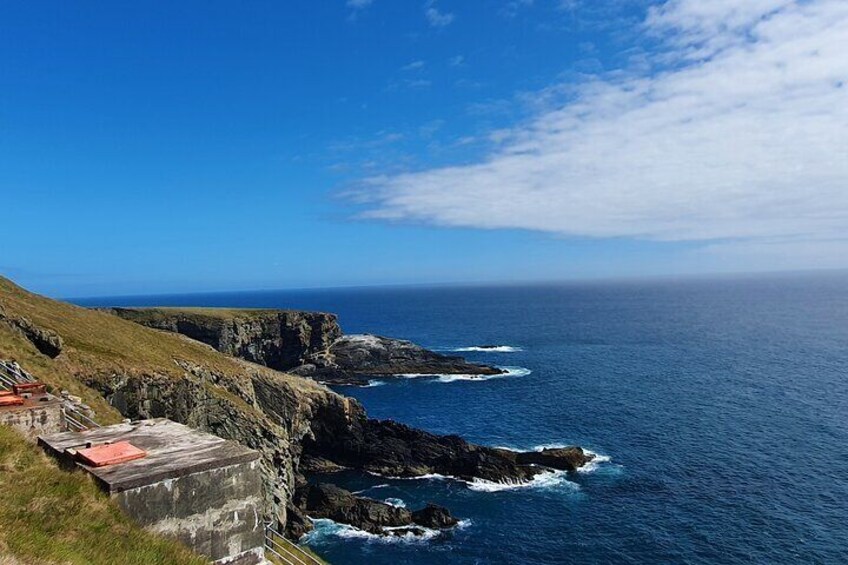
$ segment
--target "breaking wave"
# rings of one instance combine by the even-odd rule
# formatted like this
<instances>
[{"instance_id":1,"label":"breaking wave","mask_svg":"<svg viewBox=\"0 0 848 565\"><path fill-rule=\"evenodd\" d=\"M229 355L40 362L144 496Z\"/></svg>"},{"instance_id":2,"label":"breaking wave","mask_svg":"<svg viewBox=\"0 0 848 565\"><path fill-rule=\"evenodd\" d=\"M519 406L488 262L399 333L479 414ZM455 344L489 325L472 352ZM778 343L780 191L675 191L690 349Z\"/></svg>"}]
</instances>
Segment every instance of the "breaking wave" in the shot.
<instances>
[{"instance_id":1,"label":"breaking wave","mask_svg":"<svg viewBox=\"0 0 848 565\"><path fill-rule=\"evenodd\" d=\"M506 345L494 345L492 346L474 346L460 347L449 349L449 351L456 352L487 352L510 353L524 351L523 347Z\"/></svg>"},{"instance_id":2,"label":"breaking wave","mask_svg":"<svg viewBox=\"0 0 848 565\"><path fill-rule=\"evenodd\" d=\"M492 375L466 374L442 374L420 373L402 373L394 376L405 378L427 378L432 379L436 382L447 383L459 381L484 381L501 378L512 377L519 377L531 374L532 370L522 367L513 367L505 366L497 368L504 370L504 373Z\"/></svg>"},{"instance_id":3,"label":"breaking wave","mask_svg":"<svg viewBox=\"0 0 848 565\"><path fill-rule=\"evenodd\" d=\"M592 473L600 469L620 471L624 467L619 464L609 464L613 461L611 456L595 452L584 448L584 452L593 456L592 460L575 471L582 474ZM548 449L556 449L570 447L575 444L551 443L546 444L540 444L532 447L529 451L535 451L539 452ZM497 446L498 449L503 449L518 452L527 450L509 446Z\"/></svg>"},{"instance_id":4,"label":"breaking wave","mask_svg":"<svg viewBox=\"0 0 848 565\"><path fill-rule=\"evenodd\" d=\"M566 487L570 490L580 490L579 485L567 479L568 472L551 470L540 473L528 481L515 481L499 482L478 478L467 480L454 476L435 473L426 474L413 477L383 477L395 480L448 480L463 483L471 490L479 492L496 492L529 488L546 489Z\"/></svg>"},{"instance_id":5,"label":"breaking wave","mask_svg":"<svg viewBox=\"0 0 848 565\"><path fill-rule=\"evenodd\" d=\"M480 479L476 479L467 483L470 489L479 492L498 492L502 491L533 488L538 489L549 489L565 487L575 491L580 490L579 485L567 479L567 472L563 471L547 471L539 474L528 481L502 482L497 482Z\"/></svg>"},{"instance_id":6,"label":"breaking wave","mask_svg":"<svg viewBox=\"0 0 848 565\"><path fill-rule=\"evenodd\" d=\"M360 385L364 388L374 387L378 386L382 386L386 384L386 382L382 380L373 379L368 381L369 382L365 385Z\"/></svg>"},{"instance_id":7,"label":"breaking wave","mask_svg":"<svg viewBox=\"0 0 848 565\"><path fill-rule=\"evenodd\" d=\"M406 508L406 502L399 498L386 498L384 501L385 503L398 508Z\"/></svg>"},{"instance_id":8,"label":"breaking wave","mask_svg":"<svg viewBox=\"0 0 848 565\"><path fill-rule=\"evenodd\" d=\"M381 535L368 532L343 523L339 523L329 519L310 519L314 527L312 531L304 535L300 540L308 545L318 544L327 539L333 537L345 539L357 539L372 543L425 543L443 533L443 531L417 526L386 527L382 529L389 534L394 531L414 529L419 533L408 532L396 535ZM462 520L452 529L459 530L467 528L472 523L470 519Z\"/></svg>"}]
</instances>

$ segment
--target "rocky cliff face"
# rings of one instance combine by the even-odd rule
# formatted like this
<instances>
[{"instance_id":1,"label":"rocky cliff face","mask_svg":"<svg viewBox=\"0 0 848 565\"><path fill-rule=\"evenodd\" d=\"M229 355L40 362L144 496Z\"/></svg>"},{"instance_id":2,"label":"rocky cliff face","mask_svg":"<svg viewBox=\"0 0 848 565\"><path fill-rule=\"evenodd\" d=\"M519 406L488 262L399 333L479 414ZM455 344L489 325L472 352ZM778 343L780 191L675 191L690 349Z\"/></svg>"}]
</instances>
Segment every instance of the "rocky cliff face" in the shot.
<instances>
[{"instance_id":1,"label":"rocky cliff face","mask_svg":"<svg viewBox=\"0 0 848 565\"><path fill-rule=\"evenodd\" d=\"M279 370L287 370L303 364L309 357L326 351L342 334L335 315L326 313L279 310L224 310L216 311L205 309L110 308L105 310L120 317L152 328L179 333L211 346L220 352Z\"/></svg>"},{"instance_id":2,"label":"rocky cliff face","mask_svg":"<svg viewBox=\"0 0 848 565\"><path fill-rule=\"evenodd\" d=\"M228 309L112 308L105 310L126 319L153 328L178 333L207 344L224 353L276 369L311 378L327 384L365 385L374 377L383 378L406 374L456 374L489 375L503 373L499 368L466 362L462 357L443 355L426 349L408 341L372 335L343 335L335 315L326 313L276 310L238 310Z\"/></svg>"},{"instance_id":3,"label":"rocky cliff face","mask_svg":"<svg viewBox=\"0 0 848 565\"><path fill-rule=\"evenodd\" d=\"M302 441L310 434L316 411L345 413L347 399L319 386L302 386L289 377L245 364L242 374L222 373L201 364L176 359L175 363L183 372L182 378L175 379L169 375L134 371L106 374L80 374L79 378L99 392L126 417L136 419L164 417L242 444L257 450L262 454L262 470L266 497L265 504L267 515L286 523L300 472L298 468L302 451Z\"/></svg>"}]
</instances>

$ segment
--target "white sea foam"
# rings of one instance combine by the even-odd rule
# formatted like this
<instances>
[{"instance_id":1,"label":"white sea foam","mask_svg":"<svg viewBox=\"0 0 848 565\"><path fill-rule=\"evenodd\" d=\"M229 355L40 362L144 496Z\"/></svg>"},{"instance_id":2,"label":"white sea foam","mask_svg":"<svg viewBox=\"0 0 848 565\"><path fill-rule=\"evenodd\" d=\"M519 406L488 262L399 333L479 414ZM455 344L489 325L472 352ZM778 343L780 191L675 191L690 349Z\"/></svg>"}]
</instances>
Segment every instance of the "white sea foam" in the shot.
<instances>
[{"instance_id":1,"label":"white sea foam","mask_svg":"<svg viewBox=\"0 0 848 565\"><path fill-rule=\"evenodd\" d=\"M496 492L529 488L546 488L567 487L571 490L579 490L579 485L567 479L567 471L545 471L538 474L528 481L511 481L499 482L478 478L469 481L455 476L433 473L409 477L384 477L396 480L450 480L466 484L470 490L481 492Z\"/></svg>"},{"instance_id":2,"label":"white sea foam","mask_svg":"<svg viewBox=\"0 0 848 565\"><path fill-rule=\"evenodd\" d=\"M457 352L487 352L510 353L523 351L523 348L518 346L502 345L498 345L494 346L475 346L461 347L450 349L450 351Z\"/></svg>"},{"instance_id":3,"label":"white sea foam","mask_svg":"<svg viewBox=\"0 0 848 565\"><path fill-rule=\"evenodd\" d=\"M394 531L411 529L415 529L418 533L407 532L402 534L390 535L381 535L368 532L347 524L339 523L329 519L311 519L314 529L303 537L303 541L309 544L317 544L329 537L336 537L344 539L358 539L373 543L424 543L439 535L441 531L419 526L387 527L382 529L389 534Z\"/></svg>"},{"instance_id":4,"label":"white sea foam","mask_svg":"<svg viewBox=\"0 0 848 565\"><path fill-rule=\"evenodd\" d=\"M397 374L394 376L405 378L415 379L416 378L427 378L432 379L436 382L447 383L459 381L484 381L501 378L512 377L519 377L531 374L532 370L522 367L514 367L505 366L497 367L505 372L492 375L468 374L443 374L421 373L405 373Z\"/></svg>"},{"instance_id":5,"label":"white sea foam","mask_svg":"<svg viewBox=\"0 0 848 565\"><path fill-rule=\"evenodd\" d=\"M593 459L583 466L577 469L577 472L582 473L591 473L596 471L606 464L611 462L612 458L610 456L597 453L587 450L585 452L594 456ZM622 465L615 465L616 469L621 469Z\"/></svg>"},{"instance_id":6,"label":"white sea foam","mask_svg":"<svg viewBox=\"0 0 848 565\"><path fill-rule=\"evenodd\" d=\"M361 490L355 491L354 490L352 494L361 494L371 490L379 489L384 488L391 486L387 483L383 483L385 484L380 484L369 487L366 488Z\"/></svg>"},{"instance_id":7,"label":"white sea foam","mask_svg":"<svg viewBox=\"0 0 848 565\"><path fill-rule=\"evenodd\" d=\"M609 467L608 463L612 462L612 457L608 455L597 453L584 448L584 452L593 456L593 459L581 467L576 472L585 474L594 472L599 469ZM558 443L549 443L534 446L528 450L540 452L549 449L557 449L569 447L573 445ZM528 451L527 449L523 449L511 446L497 446L496 448L515 452ZM612 465L617 469L621 469L622 465Z\"/></svg>"},{"instance_id":8,"label":"white sea foam","mask_svg":"<svg viewBox=\"0 0 848 565\"><path fill-rule=\"evenodd\" d=\"M399 498L386 498L384 501L385 503L398 508L406 508L406 502Z\"/></svg>"},{"instance_id":9,"label":"white sea foam","mask_svg":"<svg viewBox=\"0 0 848 565\"><path fill-rule=\"evenodd\" d=\"M470 489L479 492L497 492L509 490L526 489L530 488L537 489L548 489L566 487L570 490L580 490L579 485L567 479L567 472L563 471L546 471L538 474L528 481L497 482L480 479L476 479L467 483Z\"/></svg>"},{"instance_id":10,"label":"white sea foam","mask_svg":"<svg viewBox=\"0 0 848 565\"><path fill-rule=\"evenodd\" d=\"M368 381L368 384L364 385L360 385L364 388L374 387L378 386L382 386L386 384L386 382L382 380L373 379Z\"/></svg>"}]
</instances>

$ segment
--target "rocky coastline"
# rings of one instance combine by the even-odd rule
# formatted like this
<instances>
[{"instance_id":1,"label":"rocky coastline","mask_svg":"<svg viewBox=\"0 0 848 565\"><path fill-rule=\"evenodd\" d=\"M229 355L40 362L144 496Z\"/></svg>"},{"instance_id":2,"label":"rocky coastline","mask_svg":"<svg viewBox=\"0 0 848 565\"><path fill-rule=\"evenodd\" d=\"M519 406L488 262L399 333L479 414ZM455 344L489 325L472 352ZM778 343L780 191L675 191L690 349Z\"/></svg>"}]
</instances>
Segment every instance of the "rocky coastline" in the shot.
<instances>
[{"instance_id":1,"label":"rocky coastline","mask_svg":"<svg viewBox=\"0 0 848 565\"><path fill-rule=\"evenodd\" d=\"M181 334L206 344L223 353L330 385L366 386L374 379L385 379L413 375L497 375L506 372L496 367L468 362L461 357L437 353L405 340L367 334L344 335L335 314L286 310L213 309L201 308L109 308L103 310L120 317L153 328Z\"/></svg>"},{"instance_id":2,"label":"rocky coastline","mask_svg":"<svg viewBox=\"0 0 848 565\"><path fill-rule=\"evenodd\" d=\"M374 336L344 336L332 314L274 311L159 309L142 311L88 310L35 295L0 277L0 354L38 372L38 377L55 387L68 388L96 409L97 417L141 419L165 417L240 443L259 451L265 489L264 518L274 521L295 539L313 527L310 517L333 519L377 535L427 535L456 526L456 520L447 509L432 505L414 510L403 509L329 485L309 483L319 472L326 484L327 472L348 469L390 477L411 478L436 474L466 482L485 481L508 485L524 483L545 472L575 470L593 457L579 448L522 453L472 444L457 436L433 434L392 421L371 419L358 402L314 382L343 372L344 378L402 373L491 373L497 369L468 363L460 358L441 355L404 341ZM311 379L272 369L272 365L298 368L311 364Z\"/></svg>"},{"instance_id":3,"label":"rocky coastline","mask_svg":"<svg viewBox=\"0 0 848 565\"><path fill-rule=\"evenodd\" d=\"M458 523L449 510L432 504L415 512L355 494L332 484L310 484L309 476L349 469L386 477L412 478L436 475L470 483L482 481L494 484L518 485L530 482L539 474L554 471L575 471L594 457L578 447L521 452L475 445L456 435L440 436L393 421L370 419L358 401L334 395L312 403L307 432L301 436L296 449L297 463L292 467L294 490L286 505L285 534L295 539L312 529L311 518L327 518L376 535L423 535L429 530L446 530ZM104 311L145 326L179 334L204 343L223 353L325 384L338 385L367 385L372 379L424 374L496 375L504 372L499 368L471 363L458 356L441 355L408 341L368 334L344 335L334 314L280 310L251 310L172 308L111 308ZM278 388L267 388L262 380L254 380L255 396L265 412L282 420L291 419L291 398Z\"/></svg>"}]
</instances>

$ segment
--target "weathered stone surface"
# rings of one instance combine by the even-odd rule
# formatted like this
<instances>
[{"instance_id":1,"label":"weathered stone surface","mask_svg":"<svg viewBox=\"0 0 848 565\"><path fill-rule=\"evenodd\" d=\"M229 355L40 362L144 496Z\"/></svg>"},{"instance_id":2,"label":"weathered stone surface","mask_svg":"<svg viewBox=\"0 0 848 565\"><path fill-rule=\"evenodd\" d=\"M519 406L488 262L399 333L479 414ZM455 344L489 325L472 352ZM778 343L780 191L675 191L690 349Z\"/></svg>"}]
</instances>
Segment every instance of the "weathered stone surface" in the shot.
<instances>
[{"instance_id":1,"label":"weathered stone surface","mask_svg":"<svg viewBox=\"0 0 848 565\"><path fill-rule=\"evenodd\" d=\"M0 407L0 425L7 425L15 428L34 443L39 435L56 433L65 429L61 401L49 394L37 394L26 398L23 405Z\"/></svg>"},{"instance_id":2,"label":"weathered stone surface","mask_svg":"<svg viewBox=\"0 0 848 565\"><path fill-rule=\"evenodd\" d=\"M101 391L110 403L130 419L139 419L164 417L242 444L257 450L262 454L262 468L265 485L265 514L277 517L282 524L286 522L285 507L293 490L296 466L299 458L299 445L288 440L292 435L296 438L309 432L309 394L295 391L285 380L266 373L252 373L247 369L244 379L234 379L199 366L183 363L184 379L174 379L164 375L148 374L135 374L88 377L87 384ZM256 389L274 392L275 411L269 415L263 413L259 404ZM315 394L333 394L316 388ZM220 387L230 392L230 396L221 394Z\"/></svg>"},{"instance_id":3,"label":"weathered stone surface","mask_svg":"<svg viewBox=\"0 0 848 565\"><path fill-rule=\"evenodd\" d=\"M83 432L66 432L41 437L40 442L48 451L68 465L74 461L68 450L91 444L96 445L108 442L127 441L146 452L145 458L119 464L97 467L75 464L90 473L101 486L134 520L150 530L179 540L189 547L216 562L249 562L256 549L262 549L264 538L262 480L260 469L260 454L237 443L195 430L168 420L158 419L99 428Z\"/></svg>"}]
</instances>

